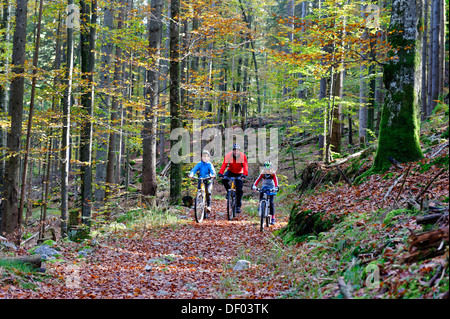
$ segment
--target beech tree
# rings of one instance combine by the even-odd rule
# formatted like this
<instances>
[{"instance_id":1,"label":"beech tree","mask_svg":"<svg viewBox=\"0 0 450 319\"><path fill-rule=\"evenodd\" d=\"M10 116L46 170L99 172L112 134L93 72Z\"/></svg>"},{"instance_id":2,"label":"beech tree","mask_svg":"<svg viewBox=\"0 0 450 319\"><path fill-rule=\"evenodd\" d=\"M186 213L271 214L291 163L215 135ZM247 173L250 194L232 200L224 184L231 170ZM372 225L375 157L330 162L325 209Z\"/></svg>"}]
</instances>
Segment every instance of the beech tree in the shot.
<instances>
[{"instance_id":1,"label":"beech tree","mask_svg":"<svg viewBox=\"0 0 450 319\"><path fill-rule=\"evenodd\" d=\"M149 19L149 53L153 62L147 72L145 93L147 100L144 123L142 132L143 154L142 183L142 194L151 198L149 202L154 205L157 187L156 162L156 143L159 88L159 79L160 75L159 68L159 64L161 52L162 32L162 0L151 0L151 15Z\"/></svg>"},{"instance_id":2,"label":"beech tree","mask_svg":"<svg viewBox=\"0 0 450 319\"><path fill-rule=\"evenodd\" d=\"M12 235L19 230L21 218L19 214L18 199L20 163L20 157L24 100L24 80L26 49L27 6L29 0L16 0L15 25L15 29L13 38L12 71L15 75L11 82L10 88L9 107L9 114L11 118L11 127L7 137L7 147L11 155L6 163L5 172L2 222L1 229L4 234L8 235Z\"/></svg>"},{"instance_id":3,"label":"beech tree","mask_svg":"<svg viewBox=\"0 0 450 319\"><path fill-rule=\"evenodd\" d=\"M388 40L393 49L389 53L390 59L384 67L384 83L387 91L383 107L380 128L378 147L373 167L375 172L387 169L391 164L389 156L400 162L407 162L420 159L423 155L420 146L420 124L419 114L421 107L421 87L420 83L422 75L421 59L422 41L421 25L422 17L423 0L395 0L392 5L392 10L389 28Z\"/></svg>"},{"instance_id":4,"label":"beech tree","mask_svg":"<svg viewBox=\"0 0 450 319\"><path fill-rule=\"evenodd\" d=\"M171 3L170 38L170 103L170 114L171 118L170 125L171 132L177 128L181 127L180 110L181 105L180 94L180 46L179 42L180 4L180 0L172 0ZM172 202L179 202L181 195L181 184L182 178L181 173L181 163L177 163L172 160L170 170L170 198ZM178 142L172 139L171 145L172 147Z\"/></svg>"},{"instance_id":5,"label":"beech tree","mask_svg":"<svg viewBox=\"0 0 450 319\"><path fill-rule=\"evenodd\" d=\"M70 134L71 112L72 89L73 77L74 40L73 38L74 34L74 30L73 25L67 25L66 54L65 72L64 85L65 85L64 94L62 101L62 120L61 153L61 208L60 206L61 214L61 233L64 238L67 234L68 219L69 209L69 200L68 196L69 180L70 156ZM73 0L68 0L68 6L73 5Z\"/></svg>"},{"instance_id":6,"label":"beech tree","mask_svg":"<svg viewBox=\"0 0 450 319\"><path fill-rule=\"evenodd\" d=\"M83 122L81 130L80 143L81 181L81 217L83 225L90 226L91 212L92 190L92 125L94 102L94 84L95 50L95 46L97 11L97 0L92 0L91 6L86 1L82 0L80 4L81 32L80 40L81 54L81 66L82 78L86 81L82 90L81 101L83 112Z\"/></svg>"}]
</instances>

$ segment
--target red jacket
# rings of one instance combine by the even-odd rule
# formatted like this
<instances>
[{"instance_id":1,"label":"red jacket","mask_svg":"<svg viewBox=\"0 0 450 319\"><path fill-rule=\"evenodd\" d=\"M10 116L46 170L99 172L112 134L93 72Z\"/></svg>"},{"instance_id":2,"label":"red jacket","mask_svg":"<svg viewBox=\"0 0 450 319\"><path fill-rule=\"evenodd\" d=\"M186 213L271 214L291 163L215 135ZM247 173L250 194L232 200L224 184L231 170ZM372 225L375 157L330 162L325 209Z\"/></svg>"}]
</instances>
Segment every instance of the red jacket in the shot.
<instances>
[{"instance_id":1,"label":"red jacket","mask_svg":"<svg viewBox=\"0 0 450 319\"><path fill-rule=\"evenodd\" d=\"M224 172L228 164L228 170L236 174L243 174L247 176L248 176L248 163L246 155L242 152L238 153L236 158L237 159L233 158L233 152L230 152L225 155L223 163L220 169L219 174L224 174Z\"/></svg>"},{"instance_id":2,"label":"red jacket","mask_svg":"<svg viewBox=\"0 0 450 319\"><path fill-rule=\"evenodd\" d=\"M255 182L253 186L255 186L255 188L262 179L263 183L262 181L262 187L270 187L268 188L278 187L278 181L277 176L275 173L271 174L265 174L261 173Z\"/></svg>"}]
</instances>

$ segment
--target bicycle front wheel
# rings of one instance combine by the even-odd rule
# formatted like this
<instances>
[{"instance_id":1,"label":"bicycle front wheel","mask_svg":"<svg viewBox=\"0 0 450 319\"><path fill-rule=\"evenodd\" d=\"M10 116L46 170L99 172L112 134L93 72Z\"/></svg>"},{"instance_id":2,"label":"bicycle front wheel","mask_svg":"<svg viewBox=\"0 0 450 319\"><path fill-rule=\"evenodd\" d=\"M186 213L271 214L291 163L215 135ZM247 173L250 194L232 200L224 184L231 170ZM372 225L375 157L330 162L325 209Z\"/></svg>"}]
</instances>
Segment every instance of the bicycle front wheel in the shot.
<instances>
[{"instance_id":1,"label":"bicycle front wheel","mask_svg":"<svg viewBox=\"0 0 450 319\"><path fill-rule=\"evenodd\" d=\"M195 200L194 207L194 214L196 222L199 223L203 221L204 215L204 198L202 194L198 194Z\"/></svg>"},{"instance_id":2,"label":"bicycle front wheel","mask_svg":"<svg viewBox=\"0 0 450 319\"><path fill-rule=\"evenodd\" d=\"M264 223L266 218L266 203L264 200L260 202L260 231L263 231L264 227Z\"/></svg>"},{"instance_id":3,"label":"bicycle front wheel","mask_svg":"<svg viewBox=\"0 0 450 319\"><path fill-rule=\"evenodd\" d=\"M232 220L234 218L235 214L235 196L234 192L229 192L229 194L227 202L227 214L228 220Z\"/></svg>"}]
</instances>

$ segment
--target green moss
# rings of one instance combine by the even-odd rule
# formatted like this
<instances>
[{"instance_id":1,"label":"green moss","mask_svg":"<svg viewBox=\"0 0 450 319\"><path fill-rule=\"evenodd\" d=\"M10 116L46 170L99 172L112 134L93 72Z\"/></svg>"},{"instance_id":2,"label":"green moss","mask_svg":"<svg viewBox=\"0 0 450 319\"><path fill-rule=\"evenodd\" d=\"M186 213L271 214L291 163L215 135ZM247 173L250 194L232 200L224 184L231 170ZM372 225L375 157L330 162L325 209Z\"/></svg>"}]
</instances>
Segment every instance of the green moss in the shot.
<instances>
[{"instance_id":1,"label":"green moss","mask_svg":"<svg viewBox=\"0 0 450 319\"><path fill-rule=\"evenodd\" d=\"M393 218L396 216L401 215L408 211L407 209L396 209L398 210L393 210L388 213L387 214L383 221L383 222L385 225L385 227L391 227L393 223L392 222Z\"/></svg>"},{"instance_id":2,"label":"green moss","mask_svg":"<svg viewBox=\"0 0 450 319\"><path fill-rule=\"evenodd\" d=\"M299 206L295 205L292 210L290 216L288 224L280 233L281 236L285 242L289 242L294 241L297 239L301 240L311 235L322 233L327 231L333 227L333 225L341 221L341 217L335 215L329 216L322 212L313 212L310 210L304 210L298 211L298 207Z\"/></svg>"},{"instance_id":3,"label":"green moss","mask_svg":"<svg viewBox=\"0 0 450 319\"><path fill-rule=\"evenodd\" d=\"M399 32L389 36L389 41L397 50L398 61L385 64L383 77L387 91L385 102L383 106L380 126L379 141L378 147L374 163L374 172L381 172L387 170L391 164L388 158L391 157L402 163L418 160L424 156L420 147L420 137L419 106L415 104L419 101L417 94L419 93L414 90L414 83L408 83L405 81L401 81L402 77L411 76L420 64L420 60L415 52L415 47L418 43L413 40L405 40ZM394 52L389 53L393 56ZM395 82L395 86L391 84Z\"/></svg>"}]
</instances>

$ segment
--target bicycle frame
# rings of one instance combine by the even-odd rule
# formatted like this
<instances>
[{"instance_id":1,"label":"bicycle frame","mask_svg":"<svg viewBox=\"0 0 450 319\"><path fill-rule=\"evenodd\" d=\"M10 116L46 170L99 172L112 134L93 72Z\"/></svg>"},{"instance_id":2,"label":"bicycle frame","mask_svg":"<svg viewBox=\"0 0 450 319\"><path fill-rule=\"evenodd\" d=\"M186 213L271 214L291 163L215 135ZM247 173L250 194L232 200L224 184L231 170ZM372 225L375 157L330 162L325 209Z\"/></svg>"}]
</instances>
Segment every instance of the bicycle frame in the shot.
<instances>
[{"instance_id":1,"label":"bicycle frame","mask_svg":"<svg viewBox=\"0 0 450 319\"><path fill-rule=\"evenodd\" d=\"M205 181L211 179L211 177L205 178L199 178L194 176L193 178L199 181L200 181L200 187L197 188L197 193L194 204L194 211L195 219L198 223L202 222L205 214L206 191L205 185Z\"/></svg>"},{"instance_id":2,"label":"bicycle frame","mask_svg":"<svg viewBox=\"0 0 450 319\"><path fill-rule=\"evenodd\" d=\"M276 193L274 189L265 189L257 188L256 190L261 193L263 193L263 197L260 201L259 207L260 215L260 229L262 232L264 227L264 223L265 221L267 228L269 225L270 213L270 202L269 195L276 195Z\"/></svg>"},{"instance_id":3,"label":"bicycle frame","mask_svg":"<svg viewBox=\"0 0 450 319\"><path fill-rule=\"evenodd\" d=\"M242 180L242 177L231 177L225 176L222 178L231 181L230 188L229 188L227 193L228 197L227 202L227 214L228 220L232 220L236 215L236 185L235 181L238 180Z\"/></svg>"}]
</instances>

